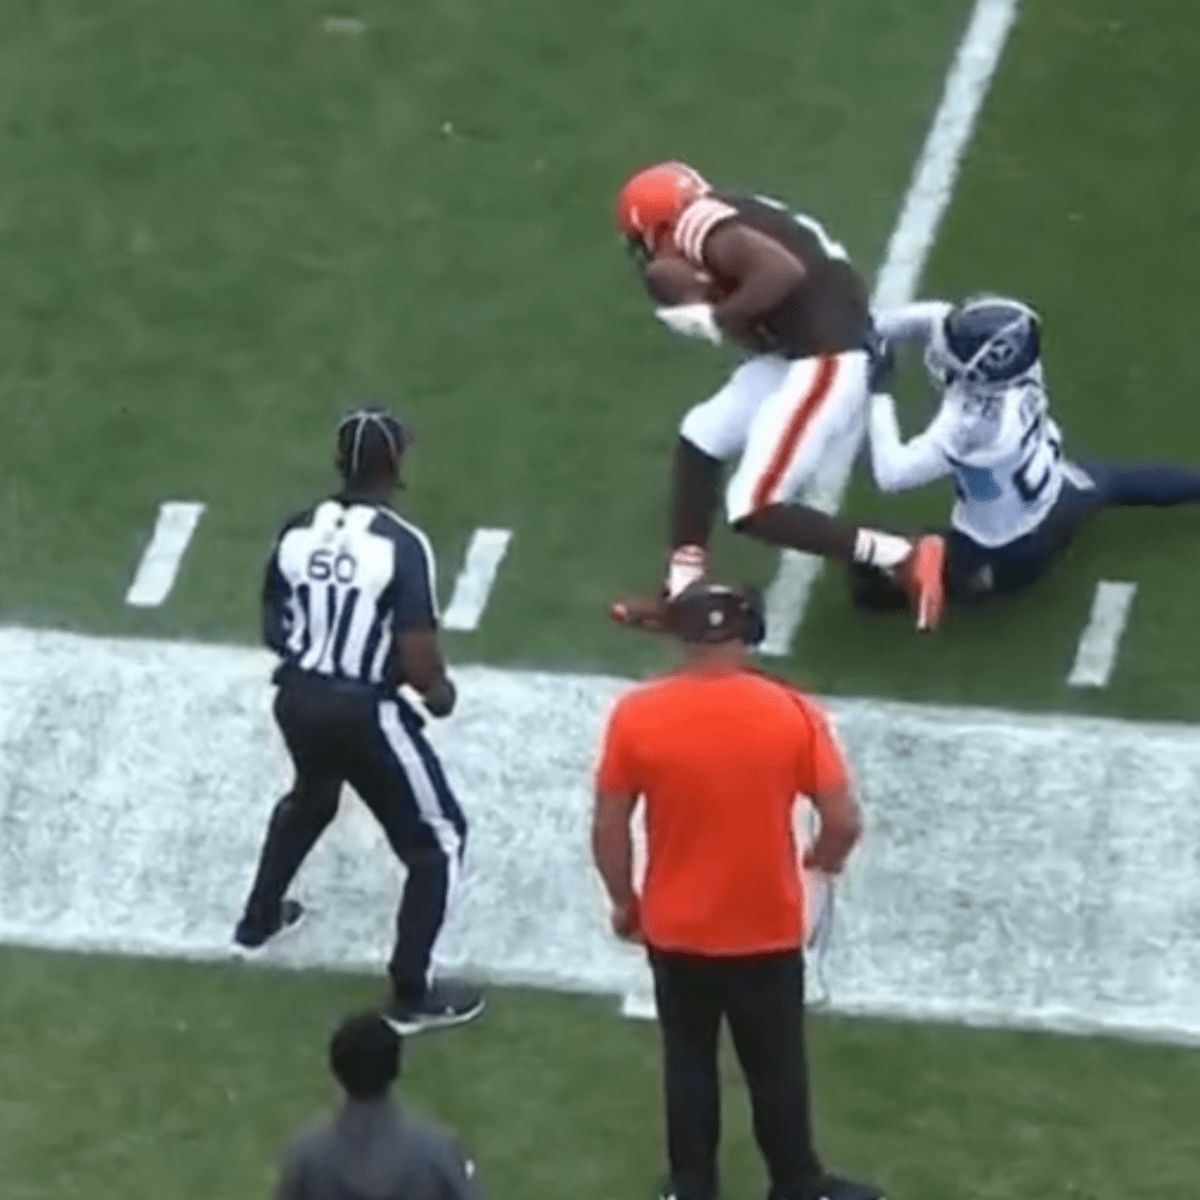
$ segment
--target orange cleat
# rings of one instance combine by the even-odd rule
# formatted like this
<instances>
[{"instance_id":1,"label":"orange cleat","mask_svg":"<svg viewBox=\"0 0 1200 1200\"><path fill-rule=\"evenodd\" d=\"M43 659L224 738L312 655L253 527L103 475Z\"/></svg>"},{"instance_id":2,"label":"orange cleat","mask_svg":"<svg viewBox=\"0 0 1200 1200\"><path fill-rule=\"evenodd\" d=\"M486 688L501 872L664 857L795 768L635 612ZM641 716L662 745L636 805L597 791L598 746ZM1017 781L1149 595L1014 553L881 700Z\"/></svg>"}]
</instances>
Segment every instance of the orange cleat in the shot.
<instances>
[{"instance_id":1,"label":"orange cleat","mask_svg":"<svg viewBox=\"0 0 1200 1200\"><path fill-rule=\"evenodd\" d=\"M945 588L943 576L946 553L944 538L931 535L920 538L916 543L912 552L897 569L897 579L917 608L917 630L930 631L939 626L945 607Z\"/></svg>"}]
</instances>

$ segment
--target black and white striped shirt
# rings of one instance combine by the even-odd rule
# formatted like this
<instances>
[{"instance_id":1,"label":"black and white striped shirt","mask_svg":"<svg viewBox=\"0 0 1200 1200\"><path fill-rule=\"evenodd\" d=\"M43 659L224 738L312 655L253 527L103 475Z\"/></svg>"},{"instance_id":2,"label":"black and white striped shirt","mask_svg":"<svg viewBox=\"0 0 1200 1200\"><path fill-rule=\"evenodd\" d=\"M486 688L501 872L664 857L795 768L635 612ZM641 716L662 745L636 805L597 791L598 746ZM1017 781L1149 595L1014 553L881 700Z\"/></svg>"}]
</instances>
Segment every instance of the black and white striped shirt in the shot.
<instances>
[{"instance_id":1,"label":"black and white striped shirt","mask_svg":"<svg viewBox=\"0 0 1200 1200\"><path fill-rule=\"evenodd\" d=\"M263 596L264 641L289 665L301 671L391 689L403 682L394 641L403 631L437 628L436 561L425 533L386 506L347 496L335 496L289 520L281 531L267 567Z\"/></svg>"}]
</instances>

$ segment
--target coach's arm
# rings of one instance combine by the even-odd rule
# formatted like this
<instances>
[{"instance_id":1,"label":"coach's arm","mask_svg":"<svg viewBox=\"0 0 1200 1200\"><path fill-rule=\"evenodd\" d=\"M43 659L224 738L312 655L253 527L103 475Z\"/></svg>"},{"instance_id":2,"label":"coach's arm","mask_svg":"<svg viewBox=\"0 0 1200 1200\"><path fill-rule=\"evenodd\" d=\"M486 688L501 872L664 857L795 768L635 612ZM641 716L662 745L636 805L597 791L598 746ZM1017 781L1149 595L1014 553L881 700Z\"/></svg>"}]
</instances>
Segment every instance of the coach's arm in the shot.
<instances>
[{"instance_id":1,"label":"coach's arm","mask_svg":"<svg viewBox=\"0 0 1200 1200\"><path fill-rule=\"evenodd\" d=\"M608 793L598 789L595 800L592 824L592 850L595 863L611 902L613 931L621 938L634 939L639 931L639 908L633 881L633 845L631 824L638 797L627 793Z\"/></svg>"},{"instance_id":2,"label":"coach's arm","mask_svg":"<svg viewBox=\"0 0 1200 1200\"><path fill-rule=\"evenodd\" d=\"M805 855L805 865L832 875L840 874L852 849L861 837L863 827L860 809L849 781L819 790L809 798L820 819L820 829L816 840Z\"/></svg>"},{"instance_id":3,"label":"coach's arm","mask_svg":"<svg viewBox=\"0 0 1200 1200\"><path fill-rule=\"evenodd\" d=\"M621 938L636 939L640 932L640 915L638 898L634 888L632 818L642 790L631 750L631 738L626 719L627 712L625 700L620 700L611 716L605 734L596 774L591 836L593 858L612 905L612 929Z\"/></svg>"}]
</instances>

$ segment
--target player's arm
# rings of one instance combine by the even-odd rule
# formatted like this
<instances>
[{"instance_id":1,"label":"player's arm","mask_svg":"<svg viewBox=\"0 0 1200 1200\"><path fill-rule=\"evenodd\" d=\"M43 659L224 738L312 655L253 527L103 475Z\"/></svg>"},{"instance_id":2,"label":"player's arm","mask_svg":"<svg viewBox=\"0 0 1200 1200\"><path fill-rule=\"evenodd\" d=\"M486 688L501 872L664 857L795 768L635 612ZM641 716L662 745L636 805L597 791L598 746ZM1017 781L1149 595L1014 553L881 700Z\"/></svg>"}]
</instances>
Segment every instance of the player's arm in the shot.
<instances>
[{"instance_id":1,"label":"player's arm","mask_svg":"<svg viewBox=\"0 0 1200 1200\"><path fill-rule=\"evenodd\" d=\"M953 306L943 301L926 301L907 304L876 311L872 314L877 333L887 342L918 341L923 344L927 344L936 328L952 310Z\"/></svg>"},{"instance_id":2,"label":"player's arm","mask_svg":"<svg viewBox=\"0 0 1200 1200\"><path fill-rule=\"evenodd\" d=\"M420 694L428 711L435 717L446 716L452 711L456 700L456 690L447 672L438 637L438 620L435 593L435 570L430 551L415 538L408 538L397 542L396 601L393 612L393 625L400 662L400 677Z\"/></svg>"},{"instance_id":3,"label":"player's arm","mask_svg":"<svg viewBox=\"0 0 1200 1200\"><path fill-rule=\"evenodd\" d=\"M900 491L920 486L951 474L952 467L941 447L936 428L940 418L936 418L929 428L906 443L902 441L894 401L890 395L883 393L872 396L868 430L872 468L878 488L886 492Z\"/></svg>"},{"instance_id":4,"label":"player's arm","mask_svg":"<svg viewBox=\"0 0 1200 1200\"><path fill-rule=\"evenodd\" d=\"M737 281L733 291L713 307L713 316L720 329L741 344L756 348L759 338L757 328L762 320L778 306L783 299L803 282L807 273L802 262L777 241L738 221L730 220L718 225L703 241L702 254L705 267L719 278Z\"/></svg>"}]
</instances>

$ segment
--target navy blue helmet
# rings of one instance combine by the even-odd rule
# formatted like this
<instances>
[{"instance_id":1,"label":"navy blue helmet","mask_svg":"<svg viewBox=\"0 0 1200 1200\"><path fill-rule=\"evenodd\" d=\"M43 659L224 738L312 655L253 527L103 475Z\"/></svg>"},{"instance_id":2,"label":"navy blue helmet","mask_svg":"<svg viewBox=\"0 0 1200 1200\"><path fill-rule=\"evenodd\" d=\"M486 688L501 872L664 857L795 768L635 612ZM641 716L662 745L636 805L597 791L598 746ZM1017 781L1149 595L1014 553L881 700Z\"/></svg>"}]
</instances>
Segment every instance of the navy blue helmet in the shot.
<instances>
[{"instance_id":1,"label":"navy blue helmet","mask_svg":"<svg viewBox=\"0 0 1200 1200\"><path fill-rule=\"evenodd\" d=\"M952 309L935 333L927 355L928 368L947 385L958 382L970 388L1002 388L1029 374L1040 363L1040 319L1035 311L1019 301L999 297L985 296L966 301Z\"/></svg>"}]
</instances>

